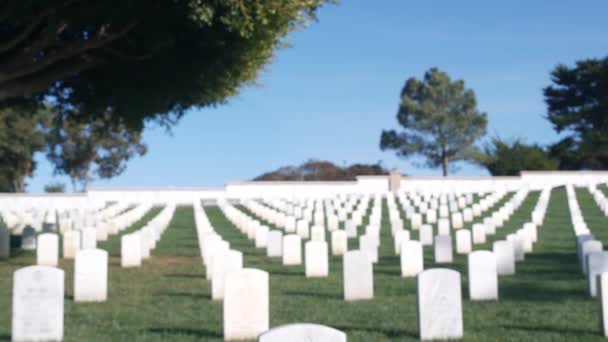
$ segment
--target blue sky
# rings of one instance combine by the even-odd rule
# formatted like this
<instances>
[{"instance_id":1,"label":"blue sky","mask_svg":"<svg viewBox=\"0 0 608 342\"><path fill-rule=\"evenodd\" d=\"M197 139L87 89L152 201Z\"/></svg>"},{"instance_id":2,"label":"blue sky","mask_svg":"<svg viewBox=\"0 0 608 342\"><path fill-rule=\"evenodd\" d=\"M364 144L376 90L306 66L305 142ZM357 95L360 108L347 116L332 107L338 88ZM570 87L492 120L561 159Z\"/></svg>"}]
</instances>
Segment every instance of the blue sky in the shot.
<instances>
[{"instance_id":1,"label":"blue sky","mask_svg":"<svg viewBox=\"0 0 608 342\"><path fill-rule=\"evenodd\" d=\"M550 83L549 71L559 63L573 64L577 59L608 56L608 1L449 1L343 0L337 5L329 5L319 11L319 22L289 35L290 48L279 50L274 61L263 70L256 85L248 87L222 107L190 111L168 135L163 128L148 128L143 136L150 150L146 156L132 160L125 173L115 179L93 182L92 186L219 186L231 181L247 180L280 166L298 164L310 158L331 160L339 164L360 162L371 163L382 161L385 166L413 175L440 175L440 169L419 169L387 152L379 151L379 137L382 129L397 128L396 115L399 91L408 77L421 78L430 67L436 66L450 74L452 78L461 78L476 92L479 109L488 113L489 121L488 134L546 144L558 138L544 117L546 111L541 89ZM39 192L51 181L70 182L66 177L53 177L51 167L41 154L35 177L29 180L28 191ZM457 175L486 175L486 171L473 165L461 164Z\"/></svg>"}]
</instances>

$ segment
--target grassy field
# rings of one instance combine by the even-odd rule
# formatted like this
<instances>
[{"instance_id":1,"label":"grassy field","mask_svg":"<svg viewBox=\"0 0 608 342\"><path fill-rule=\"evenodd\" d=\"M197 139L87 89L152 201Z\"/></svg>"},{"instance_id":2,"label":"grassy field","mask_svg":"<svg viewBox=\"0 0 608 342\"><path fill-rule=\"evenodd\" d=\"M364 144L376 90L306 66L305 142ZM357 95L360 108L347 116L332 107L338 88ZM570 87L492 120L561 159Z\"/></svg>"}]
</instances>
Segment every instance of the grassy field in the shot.
<instances>
[{"instance_id":1,"label":"grassy field","mask_svg":"<svg viewBox=\"0 0 608 342\"><path fill-rule=\"evenodd\" d=\"M120 269L118 235L99 246L110 250L109 299L106 303L90 304L74 303L72 299L73 261L62 260L60 267L66 271L65 341L222 341L222 304L210 300L210 283L204 279L204 271L198 250L192 208L180 206L156 250L140 269ZM445 266L460 271L462 276L465 341L580 341L605 340L599 335L598 304L586 295L586 281L579 270L564 188L553 191L544 226L539 228L539 240L532 255L526 255L526 261L517 264L517 275L499 278L499 302L472 302L468 300L465 256L456 256L455 263ZM380 261L374 268L375 300L346 304L342 299L342 258L330 257L330 277L322 279L305 279L303 266L282 266L279 258L267 258L263 250L257 249L214 207L205 208L209 219L219 233L235 248L243 252L245 266L263 269L271 273L271 326L297 322L312 322L332 326L346 332L350 341L392 341L417 340L415 278L400 279L399 259L394 255L385 203ZM17 269L34 263L36 257L30 252L21 252L7 261L0 261L0 340L10 340L12 273ZM603 243L608 243L608 221L599 210L586 189L577 189L580 205L591 230ZM521 227L529 218L539 194L533 191L509 222L491 240L499 239ZM425 250L425 268L434 267L431 247ZM152 212L130 229L135 229L154 216ZM490 242L476 249L491 249ZM357 248L354 240L348 243L351 248Z\"/></svg>"}]
</instances>

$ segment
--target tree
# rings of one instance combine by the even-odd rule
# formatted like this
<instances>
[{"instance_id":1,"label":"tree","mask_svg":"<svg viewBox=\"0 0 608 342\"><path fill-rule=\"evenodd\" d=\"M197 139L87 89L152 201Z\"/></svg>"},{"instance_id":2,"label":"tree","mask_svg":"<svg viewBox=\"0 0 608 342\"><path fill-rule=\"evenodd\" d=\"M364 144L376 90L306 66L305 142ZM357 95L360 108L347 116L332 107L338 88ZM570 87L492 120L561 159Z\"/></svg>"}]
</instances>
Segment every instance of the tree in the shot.
<instances>
[{"instance_id":1,"label":"tree","mask_svg":"<svg viewBox=\"0 0 608 342\"><path fill-rule=\"evenodd\" d=\"M379 147L383 150L395 150L398 157L407 158L414 156L421 156L425 159L427 167L442 167L443 175L447 177L450 162L469 159L470 149L475 141L486 133L487 119L486 114L478 111L474 92L466 88L463 80L452 81L446 73L436 68L432 68L424 74L424 80L412 78L407 80L402 90L397 117L398 123L404 128L400 133L394 130L382 131Z\"/></svg>"},{"instance_id":2,"label":"tree","mask_svg":"<svg viewBox=\"0 0 608 342\"><path fill-rule=\"evenodd\" d=\"M551 72L552 84L544 89L545 100L548 106L548 119L558 133L564 133L565 137L551 148L551 154L560 159L560 169L606 169L608 165L608 57L601 59L591 59L579 61L571 68L565 65L559 65Z\"/></svg>"},{"instance_id":3,"label":"tree","mask_svg":"<svg viewBox=\"0 0 608 342\"><path fill-rule=\"evenodd\" d=\"M510 143L496 137L484 146L483 151L480 152L475 159L478 164L486 168L494 176L514 176L519 175L521 171L546 170L556 170L559 163L556 159L552 158L545 149L537 145L529 145L524 143L518 139Z\"/></svg>"},{"instance_id":4,"label":"tree","mask_svg":"<svg viewBox=\"0 0 608 342\"><path fill-rule=\"evenodd\" d=\"M88 183L96 177L103 178L111 178L121 174L126 168L126 162L135 156L145 154L147 149L141 138L141 134L137 131L130 130L126 125L117 125L107 126L106 122L112 114L108 113L106 117L99 118L87 123L59 115L55 117L54 123L48 137L47 156L54 166L54 173L67 175L71 178L73 190L76 191L78 184L82 192L86 190Z\"/></svg>"},{"instance_id":5,"label":"tree","mask_svg":"<svg viewBox=\"0 0 608 342\"><path fill-rule=\"evenodd\" d=\"M131 0L125 1L83 0L6 0L0 6L0 104L9 105L24 101L41 103L50 96L58 107L70 109L69 113L85 115L95 118L104 116L110 108L112 114L133 128L142 128L144 120L153 118L168 122L180 116L191 106L202 107L220 104L238 91L239 87L254 80L258 72L272 57L275 50L284 44L283 37L292 30L304 26L314 19L317 10L327 0L220 0L214 1L192 0Z\"/></svg>"},{"instance_id":6,"label":"tree","mask_svg":"<svg viewBox=\"0 0 608 342\"><path fill-rule=\"evenodd\" d=\"M298 166L286 166L270 172L265 173L255 178L254 181L347 181L356 180L356 177L362 175L386 175L390 173L379 164L355 164L343 167L338 166L331 162L312 159Z\"/></svg>"},{"instance_id":7,"label":"tree","mask_svg":"<svg viewBox=\"0 0 608 342\"><path fill-rule=\"evenodd\" d=\"M60 182L55 182L53 183L48 184L44 187L44 191L47 193L64 193L65 191L65 184Z\"/></svg>"},{"instance_id":8,"label":"tree","mask_svg":"<svg viewBox=\"0 0 608 342\"><path fill-rule=\"evenodd\" d=\"M46 125L48 125L49 113L46 109L39 110L21 107L23 108L16 108L0 110L0 192L25 192L26 178L32 176L36 166L34 158L35 153L43 151L45 144Z\"/></svg>"}]
</instances>

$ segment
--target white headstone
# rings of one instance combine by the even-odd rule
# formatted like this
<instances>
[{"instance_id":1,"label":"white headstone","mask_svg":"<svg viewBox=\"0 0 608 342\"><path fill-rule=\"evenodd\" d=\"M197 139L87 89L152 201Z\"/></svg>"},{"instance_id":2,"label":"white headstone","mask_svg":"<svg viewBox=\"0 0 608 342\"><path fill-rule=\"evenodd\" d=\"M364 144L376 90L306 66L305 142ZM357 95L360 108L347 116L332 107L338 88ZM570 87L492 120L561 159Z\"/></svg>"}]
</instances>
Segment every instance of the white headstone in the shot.
<instances>
[{"instance_id":1,"label":"white headstone","mask_svg":"<svg viewBox=\"0 0 608 342\"><path fill-rule=\"evenodd\" d=\"M283 252L282 246L282 242L283 238L281 231L276 230L268 231L267 238L267 245L266 249L268 257L281 257Z\"/></svg>"},{"instance_id":2,"label":"white headstone","mask_svg":"<svg viewBox=\"0 0 608 342\"><path fill-rule=\"evenodd\" d=\"M450 223L449 219L445 218L442 218L438 220L437 227L438 235L450 235Z\"/></svg>"},{"instance_id":3,"label":"white headstone","mask_svg":"<svg viewBox=\"0 0 608 342\"><path fill-rule=\"evenodd\" d=\"M514 250L512 242L503 240L501 241L497 241L493 243L493 252L496 259L497 267L497 275L511 275L515 274L515 263Z\"/></svg>"},{"instance_id":4,"label":"white headstone","mask_svg":"<svg viewBox=\"0 0 608 342\"><path fill-rule=\"evenodd\" d=\"M394 236L394 241L395 253L396 255L400 255L401 248L401 244L405 241L408 241L410 238L410 232L406 230L397 230Z\"/></svg>"},{"instance_id":5,"label":"white headstone","mask_svg":"<svg viewBox=\"0 0 608 342\"><path fill-rule=\"evenodd\" d=\"M108 252L100 249L88 249L79 251L76 255L74 265L74 302L101 302L106 301L107 297L108 277Z\"/></svg>"},{"instance_id":6,"label":"white headstone","mask_svg":"<svg viewBox=\"0 0 608 342\"><path fill-rule=\"evenodd\" d=\"M434 253L435 263L449 263L453 262L453 255L452 240L451 236L447 235L435 235Z\"/></svg>"},{"instance_id":7,"label":"white headstone","mask_svg":"<svg viewBox=\"0 0 608 342\"><path fill-rule=\"evenodd\" d=\"M269 233L268 227L264 226L260 226L256 231L255 236L255 244L256 248L266 248L267 246L267 241L268 231Z\"/></svg>"},{"instance_id":8,"label":"white headstone","mask_svg":"<svg viewBox=\"0 0 608 342\"><path fill-rule=\"evenodd\" d=\"M418 318L418 326L421 340L460 339L463 337L463 328L462 305L461 284L460 273L453 270L439 268L424 271L417 276L417 296Z\"/></svg>"},{"instance_id":9,"label":"white headstone","mask_svg":"<svg viewBox=\"0 0 608 342\"><path fill-rule=\"evenodd\" d=\"M305 244L305 273L307 278L314 277L324 277L328 276L328 250L327 243L323 241L310 241Z\"/></svg>"},{"instance_id":10,"label":"white headstone","mask_svg":"<svg viewBox=\"0 0 608 342\"><path fill-rule=\"evenodd\" d=\"M224 300L226 275L232 272L240 271L243 267L243 256L241 252L234 250L230 250L226 251L223 251L221 256L214 259L212 282L212 300Z\"/></svg>"},{"instance_id":11,"label":"white headstone","mask_svg":"<svg viewBox=\"0 0 608 342\"><path fill-rule=\"evenodd\" d=\"M596 278L597 284L597 289L599 300L600 326L602 336L608 337L608 273L602 273Z\"/></svg>"},{"instance_id":12,"label":"white headstone","mask_svg":"<svg viewBox=\"0 0 608 342\"><path fill-rule=\"evenodd\" d=\"M415 277L419 273L423 271L424 267L424 261L423 248L422 244L418 241L414 240L408 240L401 244L400 260L401 268L401 277Z\"/></svg>"},{"instance_id":13,"label":"white headstone","mask_svg":"<svg viewBox=\"0 0 608 342\"><path fill-rule=\"evenodd\" d=\"M142 262L142 258L140 237L138 233L133 233L129 234L126 234L121 237L121 267L136 267L141 266Z\"/></svg>"},{"instance_id":14,"label":"white headstone","mask_svg":"<svg viewBox=\"0 0 608 342\"><path fill-rule=\"evenodd\" d=\"M371 261L367 252L359 250L356 250L345 253L343 259L344 299L348 301L373 299L374 295L373 278L373 266Z\"/></svg>"},{"instance_id":15,"label":"white headstone","mask_svg":"<svg viewBox=\"0 0 608 342\"><path fill-rule=\"evenodd\" d=\"M472 232L466 229L461 229L456 231L456 252L459 254L467 254L471 252L472 250L471 233Z\"/></svg>"},{"instance_id":16,"label":"white headstone","mask_svg":"<svg viewBox=\"0 0 608 342\"><path fill-rule=\"evenodd\" d=\"M81 236L80 231L76 230L68 230L63 233L63 257L67 259L73 259L76 255L76 253L80 250Z\"/></svg>"},{"instance_id":17,"label":"white headstone","mask_svg":"<svg viewBox=\"0 0 608 342\"><path fill-rule=\"evenodd\" d=\"M14 274L12 316L12 341L18 342L33 341L63 341L64 299L64 271L56 268L45 266L31 266L19 269Z\"/></svg>"},{"instance_id":18,"label":"white headstone","mask_svg":"<svg viewBox=\"0 0 608 342\"><path fill-rule=\"evenodd\" d=\"M477 224L473 224L472 229L472 233L473 243L476 244L482 244L486 242L486 233L485 228L483 224L475 223Z\"/></svg>"},{"instance_id":19,"label":"white headstone","mask_svg":"<svg viewBox=\"0 0 608 342\"><path fill-rule=\"evenodd\" d=\"M98 246L97 245L96 229L92 227L88 227L81 230L81 238L82 240L81 245L81 249L94 249Z\"/></svg>"},{"instance_id":20,"label":"white headstone","mask_svg":"<svg viewBox=\"0 0 608 342\"><path fill-rule=\"evenodd\" d=\"M302 264L302 259L301 240L300 236L294 234L290 234L283 237L283 246L282 261L283 265L298 265Z\"/></svg>"},{"instance_id":21,"label":"white headstone","mask_svg":"<svg viewBox=\"0 0 608 342\"><path fill-rule=\"evenodd\" d=\"M587 254L588 280L588 287L589 293L591 297L596 297L597 291L597 276L603 273L608 272L608 252L603 251L601 252L592 252Z\"/></svg>"},{"instance_id":22,"label":"white headstone","mask_svg":"<svg viewBox=\"0 0 608 342\"><path fill-rule=\"evenodd\" d=\"M419 234L419 239L423 246L429 246L433 244L434 235L433 234L433 227L430 225L423 225L420 227Z\"/></svg>"},{"instance_id":23,"label":"white headstone","mask_svg":"<svg viewBox=\"0 0 608 342\"><path fill-rule=\"evenodd\" d=\"M313 226L311 229L311 240L314 241L325 241L325 230L323 226Z\"/></svg>"},{"instance_id":24,"label":"white headstone","mask_svg":"<svg viewBox=\"0 0 608 342\"><path fill-rule=\"evenodd\" d=\"M359 249L364 252L368 253L370 260L374 263L378 262L378 249L379 245L377 239L370 235L366 234L359 237Z\"/></svg>"},{"instance_id":25,"label":"white headstone","mask_svg":"<svg viewBox=\"0 0 608 342\"><path fill-rule=\"evenodd\" d=\"M37 249L37 265L46 266L56 267L58 265L59 249L59 242L58 235L54 233L44 233L39 235L38 234Z\"/></svg>"},{"instance_id":26,"label":"white headstone","mask_svg":"<svg viewBox=\"0 0 608 342\"><path fill-rule=\"evenodd\" d=\"M581 251L581 255L580 266L584 274L587 274L587 256L589 253L596 252L601 252L603 249L603 245L601 241L595 240L589 240L582 243Z\"/></svg>"},{"instance_id":27,"label":"white headstone","mask_svg":"<svg viewBox=\"0 0 608 342\"><path fill-rule=\"evenodd\" d=\"M337 256L342 255L347 252L348 248L348 238L346 232L343 230L336 230L331 233L332 249L332 255Z\"/></svg>"},{"instance_id":28,"label":"white headstone","mask_svg":"<svg viewBox=\"0 0 608 342\"><path fill-rule=\"evenodd\" d=\"M498 300L498 283L497 264L496 259L493 253L489 251L476 251L468 254L468 270L469 290L470 300Z\"/></svg>"},{"instance_id":29,"label":"white headstone","mask_svg":"<svg viewBox=\"0 0 608 342\"><path fill-rule=\"evenodd\" d=\"M296 233L303 239L308 239L310 235L309 223L305 220L301 220L297 221Z\"/></svg>"},{"instance_id":30,"label":"white headstone","mask_svg":"<svg viewBox=\"0 0 608 342\"><path fill-rule=\"evenodd\" d=\"M261 334L269 329L269 276L267 272L261 270L244 268L238 271L228 273L225 277L225 289L223 305L223 321L224 341L230 341L248 339L255 339Z\"/></svg>"},{"instance_id":31,"label":"white headstone","mask_svg":"<svg viewBox=\"0 0 608 342\"><path fill-rule=\"evenodd\" d=\"M347 338L346 334L333 328L317 324L303 323L299 323L295 324L290 324L277 327L270 330L259 337L258 342L346 342Z\"/></svg>"}]
</instances>

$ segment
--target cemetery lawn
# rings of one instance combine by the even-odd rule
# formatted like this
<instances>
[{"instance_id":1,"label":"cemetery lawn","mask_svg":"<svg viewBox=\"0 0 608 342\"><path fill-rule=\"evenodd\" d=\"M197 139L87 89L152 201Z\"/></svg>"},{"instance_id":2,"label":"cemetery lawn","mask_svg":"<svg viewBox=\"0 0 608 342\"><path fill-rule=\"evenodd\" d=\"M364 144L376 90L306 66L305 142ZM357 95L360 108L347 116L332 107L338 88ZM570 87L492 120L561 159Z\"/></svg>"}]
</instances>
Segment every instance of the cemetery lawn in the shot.
<instances>
[{"instance_id":1,"label":"cemetery lawn","mask_svg":"<svg viewBox=\"0 0 608 342\"><path fill-rule=\"evenodd\" d=\"M65 341L222 341L222 304L211 300L210 288L199 256L192 207L180 207L156 249L141 268L121 269L119 255L119 235L98 246L110 250L109 282L109 300L104 303L73 303L73 261L61 259L60 266L65 272ZM517 264L517 274L499 279L499 302L472 302L468 300L465 256L455 256L455 263L444 266L460 271L462 278L465 341L581 341L604 340L599 333L598 303L588 297L585 277L579 271L565 190L559 187L553 191L544 225L539 228L539 238L533 254L526 256L526 261ZM206 207L206 212L213 226L233 248L244 252L244 267L259 268L270 272L271 327L296 322L312 322L328 325L346 332L350 341L418 341L416 317L416 284L414 278L400 278L399 258L394 255L386 205L383 211L382 243L379 263L374 266L375 300L345 303L342 299L342 260L337 257L330 257L330 277L321 279L305 279L303 266L282 266L279 258L267 258L263 250L255 248L223 215L217 207ZM0 341L10 340L12 275L15 270L36 263L33 252L14 251L17 255L6 261L0 261ZM596 206L586 189L577 189L578 199L591 231L604 243L608 243L608 221ZM529 218L539 194L533 191L507 224L486 244L474 249L491 249L491 242L521 227ZM425 249L425 268L434 267L432 247ZM153 216L150 212L133 229L140 227ZM348 248L357 248L357 241L351 240Z\"/></svg>"}]
</instances>

